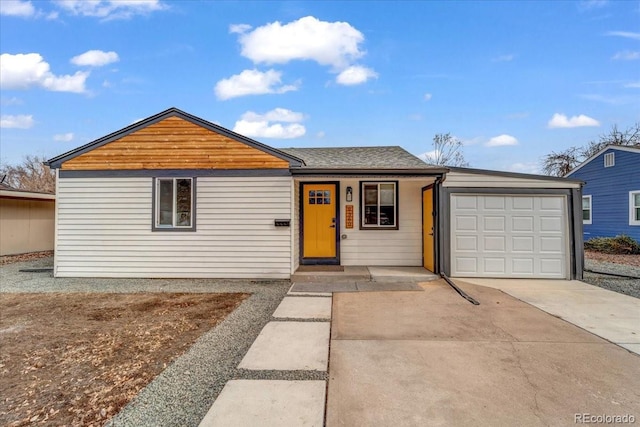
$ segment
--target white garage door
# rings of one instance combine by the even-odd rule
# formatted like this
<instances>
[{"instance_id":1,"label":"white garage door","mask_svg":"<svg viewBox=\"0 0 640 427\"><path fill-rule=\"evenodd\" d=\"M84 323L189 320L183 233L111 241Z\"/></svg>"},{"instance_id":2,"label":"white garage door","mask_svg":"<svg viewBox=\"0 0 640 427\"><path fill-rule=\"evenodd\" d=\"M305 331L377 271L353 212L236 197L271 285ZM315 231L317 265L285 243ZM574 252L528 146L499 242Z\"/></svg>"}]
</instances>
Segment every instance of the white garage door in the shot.
<instances>
[{"instance_id":1,"label":"white garage door","mask_svg":"<svg viewBox=\"0 0 640 427\"><path fill-rule=\"evenodd\" d=\"M451 199L451 275L455 277L563 278L567 278L567 215L566 198L562 196L546 196L480 195L452 194Z\"/></svg>"}]
</instances>

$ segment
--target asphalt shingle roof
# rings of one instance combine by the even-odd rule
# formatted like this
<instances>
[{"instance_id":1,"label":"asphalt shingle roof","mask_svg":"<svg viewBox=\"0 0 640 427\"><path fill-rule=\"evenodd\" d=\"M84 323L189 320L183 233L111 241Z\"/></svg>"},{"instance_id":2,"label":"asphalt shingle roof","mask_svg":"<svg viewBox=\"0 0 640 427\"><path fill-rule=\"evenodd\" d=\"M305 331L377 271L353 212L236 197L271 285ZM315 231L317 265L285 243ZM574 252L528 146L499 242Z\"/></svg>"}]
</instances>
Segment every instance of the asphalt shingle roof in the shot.
<instances>
[{"instance_id":1,"label":"asphalt shingle roof","mask_svg":"<svg viewBox=\"0 0 640 427\"><path fill-rule=\"evenodd\" d=\"M303 160L307 168L329 168L342 169L353 168L382 169L401 169L434 168L398 146L378 146L376 147L338 147L316 148L285 148L279 150Z\"/></svg>"}]
</instances>

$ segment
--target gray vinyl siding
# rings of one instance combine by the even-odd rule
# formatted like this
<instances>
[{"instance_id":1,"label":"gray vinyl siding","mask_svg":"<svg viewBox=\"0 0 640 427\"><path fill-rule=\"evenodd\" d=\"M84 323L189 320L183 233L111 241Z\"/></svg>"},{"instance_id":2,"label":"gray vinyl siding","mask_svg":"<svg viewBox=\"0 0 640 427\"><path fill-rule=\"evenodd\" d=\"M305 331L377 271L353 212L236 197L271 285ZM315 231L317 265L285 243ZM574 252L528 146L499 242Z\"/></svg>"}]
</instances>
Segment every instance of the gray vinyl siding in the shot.
<instances>
[{"instance_id":1,"label":"gray vinyl siding","mask_svg":"<svg viewBox=\"0 0 640 427\"><path fill-rule=\"evenodd\" d=\"M58 185L58 213L55 273L57 277L234 278L288 278L291 270L291 227L274 227L274 219L291 217L291 177L198 177L196 189L196 232L170 232L152 231L152 178L61 178Z\"/></svg>"},{"instance_id":2,"label":"gray vinyl siding","mask_svg":"<svg viewBox=\"0 0 640 427\"><path fill-rule=\"evenodd\" d=\"M580 184L575 182L559 180L555 181L547 179L524 178L501 175L497 175L451 171L446 175L446 179L443 183L443 187L460 187L464 188L475 187L516 188L580 188Z\"/></svg>"}]
</instances>

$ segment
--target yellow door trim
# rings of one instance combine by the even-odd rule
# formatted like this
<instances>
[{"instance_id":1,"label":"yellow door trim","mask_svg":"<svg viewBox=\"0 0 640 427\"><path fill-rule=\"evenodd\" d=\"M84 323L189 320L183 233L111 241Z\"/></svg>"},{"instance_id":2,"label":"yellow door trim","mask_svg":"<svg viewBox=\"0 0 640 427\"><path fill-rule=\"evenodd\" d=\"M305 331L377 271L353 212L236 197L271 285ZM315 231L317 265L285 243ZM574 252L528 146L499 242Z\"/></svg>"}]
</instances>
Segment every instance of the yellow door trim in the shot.
<instances>
[{"instance_id":1,"label":"yellow door trim","mask_svg":"<svg viewBox=\"0 0 640 427\"><path fill-rule=\"evenodd\" d=\"M300 186L301 229L300 234L300 264L339 264L339 241L338 237L340 224L339 215L339 182L302 182Z\"/></svg>"},{"instance_id":2,"label":"yellow door trim","mask_svg":"<svg viewBox=\"0 0 640 427\"><path fill-rule=\"evenodd\" d=\"M422 192L423 240L423 267L430 271L435 272L435 214L434 191L434 186L433 185L423 188Z\"/></svg>"}]
</instances>

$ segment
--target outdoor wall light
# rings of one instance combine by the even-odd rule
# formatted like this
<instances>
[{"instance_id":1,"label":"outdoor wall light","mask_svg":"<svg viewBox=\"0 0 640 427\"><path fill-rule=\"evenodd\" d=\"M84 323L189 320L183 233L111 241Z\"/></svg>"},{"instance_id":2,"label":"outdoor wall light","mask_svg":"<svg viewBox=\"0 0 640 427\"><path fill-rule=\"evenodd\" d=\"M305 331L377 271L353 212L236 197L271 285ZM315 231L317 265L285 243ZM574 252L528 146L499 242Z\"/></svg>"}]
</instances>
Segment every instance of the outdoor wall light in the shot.
<instances>
[{"instance_id":1,"label":"outdoor wall light","mask_svg":"<svg viewBox=\"0 0 640 427\"><path fill-rule=\"evenodd\" d=\"M346 189L346 201L348 202L352 202L353 198L353 192L352 187L348 186Z\"/></svg>"}]
</instances>

